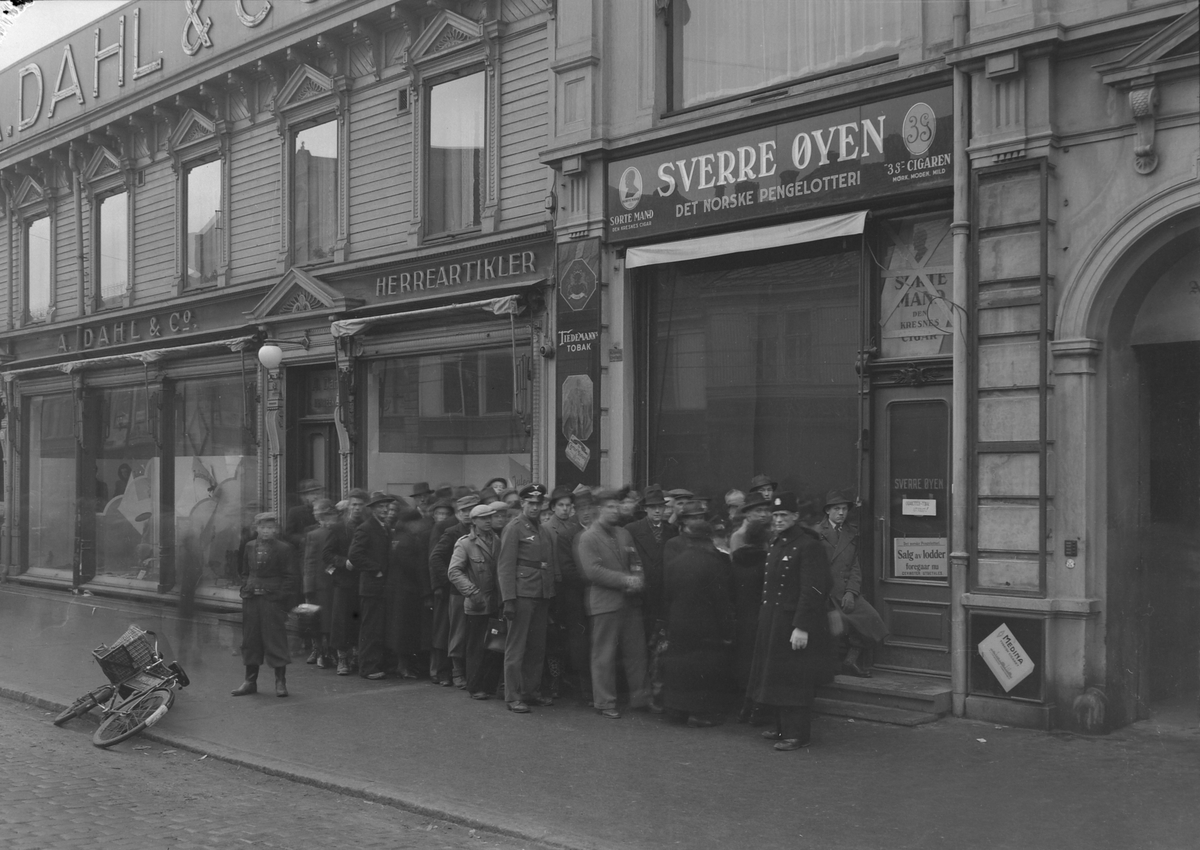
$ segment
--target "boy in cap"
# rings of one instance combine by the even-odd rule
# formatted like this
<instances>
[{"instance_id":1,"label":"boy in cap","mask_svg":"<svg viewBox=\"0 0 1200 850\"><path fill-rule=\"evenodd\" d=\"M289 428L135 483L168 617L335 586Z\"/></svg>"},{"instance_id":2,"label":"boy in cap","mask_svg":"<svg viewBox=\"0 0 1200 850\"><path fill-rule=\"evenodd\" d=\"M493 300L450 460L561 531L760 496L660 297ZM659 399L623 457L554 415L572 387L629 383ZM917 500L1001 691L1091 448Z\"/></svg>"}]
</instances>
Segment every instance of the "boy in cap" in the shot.
<instances>
[{"instance_id":1,"label":"boy in cap","mask_svg":"<svg viewBox=\"0 0 1200 850\"><path fill-rule=\"evenodd\" d=\"M295 551L289 544L277 539L278 521L275 512L262 512L255 516L256 538L245 547L240 572L243 581L240 592L243 606L241 651L245 670L245 680L231 694L236 697L257 693L257 674L263 662L275 670L275 688L277 697L287 697L286 667L290 660L286 629L287 612L296 604L301 586L301 577Z\"/></svg>"}]
</instances>

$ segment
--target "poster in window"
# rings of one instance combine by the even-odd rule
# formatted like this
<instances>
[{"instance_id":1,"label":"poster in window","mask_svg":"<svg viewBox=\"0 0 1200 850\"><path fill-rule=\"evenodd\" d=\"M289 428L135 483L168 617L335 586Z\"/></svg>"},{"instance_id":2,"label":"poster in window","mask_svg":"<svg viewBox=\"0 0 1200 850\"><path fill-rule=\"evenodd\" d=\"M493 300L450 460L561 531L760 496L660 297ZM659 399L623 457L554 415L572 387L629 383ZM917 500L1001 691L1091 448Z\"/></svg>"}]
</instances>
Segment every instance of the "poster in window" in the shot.
<instances>
[{"instance_id":1,"label":"poster in window","mask_svg":"<svg viewBox=\"0 0 1200 850\"><path fill-rule=\"evenodd\" d=\"M556 300L555 356L557 364L556 486L595 485L599 483L599 401L600 347L599 240L592 239L558 247L558 296Z\"/></svg>"}]
</instances>

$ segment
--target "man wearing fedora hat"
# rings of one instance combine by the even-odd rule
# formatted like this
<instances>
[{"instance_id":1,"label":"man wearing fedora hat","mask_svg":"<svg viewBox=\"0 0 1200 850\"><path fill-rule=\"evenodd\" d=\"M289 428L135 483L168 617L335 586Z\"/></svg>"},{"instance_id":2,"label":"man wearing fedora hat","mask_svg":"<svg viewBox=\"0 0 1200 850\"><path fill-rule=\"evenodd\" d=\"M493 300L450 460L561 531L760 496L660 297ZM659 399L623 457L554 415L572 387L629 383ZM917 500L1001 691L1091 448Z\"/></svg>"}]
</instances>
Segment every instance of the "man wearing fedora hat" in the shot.
<instances>
[{"instance_id":1,"label":"man wearing fedora hat","mask_svg":"<svg viewBox=\"0 0 1200 850\"><path fill-rule=\"evenodd\" d=\"M376 490L366 504L367 516L355 530L347 560L351 569L358 575L361 619L359 634L359 673L363 678L378 680L386 677L383 670L386 608L386 594L387 576L391 566L391 535L386 523L387 515L395 496Z\"/></svg>"},{"instance_id":2,"label":"man wearing fedora hat","mask_svg":"<svg viewBox=\"0 0 1200 850\"><path fill-rule=\"evenodd\" d=\"M287 613L297 601L301 586L300 570L295 550L287 542L277 539L278 521L275 512L262 512L255 516L256 539L250 541L243 551L240 572L243 581L240 591L243 606L241 651L245 670L245 680L231 694L236 697L257 693L257 674L263 662L274 669L277 697L287 697L286 667L290 659L286 629Z\"/></svg>"},{"instance_id":3,"label":"man wearing fedora hat","mask_svg":"<svg viewBox=\"0 0 1200 850\"><path fill-rule=\"evenodd\" d=\"M644 517L626 526L643 569L644 585L642 596L643 629L648 638L649 659L648 663L649 693L651 711L662 711L661 697L663 686L661 658L666 645L666 627L663 603L664 552L667 542L679 534L678 528L665 520L670 504L661 487L655 483L647 487L641 500L641 506L645 513Z\"/></svg>"},{"instance_id":4,"label":"man wearing fedora hat","mask_svg":"<svg viewBox=\"0 0 1200 850\"><path fill-rule=\"evenodd\" d=\"M569 486L559 486L550 494L549 505L553 515L542 526L550 536L559 573L561 577L551 609L551 618L558 627L564 646L548 648L548 661L561 663L565 668L560 674L581 700L590 704L592 698L590 674L590 653L588 627L585 606L586 583L575 556L575 540L583 528L574 516L575 493ZM552 688L556 677L551 669Z\"/></svg>"},{"instance_id":5,"label":"man wearing fedora hat","mask_svg":"<svg viewBox=\"0 0 1200 850\"><path fill-rule=\"evenodd\" d=\"M887 637L888 629L880 616L870 603L861 596L862 577L858 554L858 529L845 521L855 501L841 491L829 491L824 506L825 518L816 526L830 563L832 582L829 598L840 611L847 626L845 640L849 646L841 665L842 673L867 679L870 675L861 660L861 654Z\"/></svg>"},{"instance_id":6,"label":"man wearing fedora hat","mask_svg":"<svg viewBox=\"0 0 1200 850\"><path fill-rule=\"evenodd\" d=\"M769 501L773 500L778 483L769 476L764 474L758 474L752 479L747 493L758 493L765 499Z\"/></svg>"}]
</instances>

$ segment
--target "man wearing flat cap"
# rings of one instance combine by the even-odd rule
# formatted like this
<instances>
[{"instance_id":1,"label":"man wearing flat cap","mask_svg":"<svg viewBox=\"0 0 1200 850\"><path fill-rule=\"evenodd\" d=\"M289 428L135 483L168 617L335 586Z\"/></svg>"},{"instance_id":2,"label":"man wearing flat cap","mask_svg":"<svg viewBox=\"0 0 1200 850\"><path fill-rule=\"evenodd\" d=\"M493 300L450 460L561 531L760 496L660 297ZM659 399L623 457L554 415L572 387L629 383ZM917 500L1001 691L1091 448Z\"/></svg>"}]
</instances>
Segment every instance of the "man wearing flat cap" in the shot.
<instances>
[{"instance_id":1,"label":"man wearing flat cap","mask_svg":"<svg viewBox=\"0 0 1200 850\"><path fill-rule=\"evenodd\" d=\"M556 568L551 537L540 524L541 506L548 492L541 484L530 484L519 490L521 511L505 528L502 534L497 569L504 616L509 622L504 659L505 698L509 709L516 713L530 713L529 701L542 706L554 704L550 697L538 694L543 671L550 600L554 598L556 591Z\"/></svg>"},{"instance_id":2,"label":"man wearing flat cap","mask_svg":"<svg viewBox=\"0 0 1200 850\"><path fill-rule=\"evenodd\" d=\"M865 678L871 676L860 658L863 652L886 638L888 634L887 626L872 605L861 596L862 577L858 554L858 529L846 522L853 500L842 491L831 491L826 498L824 507L825 517L816 527L830 562L832 582L829 598L839 609L847 626L845 640L849 647L841 665L841 671L849 675Z\"/></svg>"},{"instance_id":3,"label":"man wearing flat cap","mask_svg":"<svg viewBox=\"0 0 1200 850\"><path fill-rule=\"evenodd\" d=\"M444 685L454 685L461 689L466 687L465 667L467 632L462 596L448 578L448 567L456 542L470 532L472 525L470 519L471 510L483 501L477 493L465 493L455 501L455 522L448 525L436 525L435 530L442 528L430 551L429 571L434 600L434 646L437 652L437 680ZM431 677L435 669L431 652Z\"/></svg>"},{"instance_id":4,"label":"man wearing flat cap","mask_svg":"<svg viewBox=\"0 0 1200 850\"><path fill-rule=\"evenodd\" d=\"M500 612L500 604L496 568L499 541L492 524L497 511L495 504L478 504L470 509L469 517L472 527L469 533L456 541L449 563L448 576L464 601L464 618L466 622L466 687L472 699L487 700L495 691L502 673L502 656L487 650L488 620Z\"/></svg>"},{"instance_id":5,"label":"man wearing flat cap","mask_svg":"<svg viewBox=\"0 0 1200 850\"><path fill-rule=\"evenodd\" d=\"M231 694L236 697L257 693L258 672L263 662L274 669L276 696L287 698L286 667L290 659L286 629L287 612L297 603L301 587L301 573L295 550L287 543L278 539L278 520L275 512L262 512L255 516L256 538L248 543L243 552L240 573L243 582L240 591L243 606L241 651L245 670L245 680Z\"/></svg>"},{"instance_id":6,"label":"man wearing flat cap","mask_svg":"<svg viewBox=\"0 0 1200 850\"><path fill-rule=\"evenodd\" d=\"M395 497L376 490L366 504L367 516L355 530L348 557L349 568L358 575L361 619L359 634L359 675L367 679L376 680L385 678L383 667L384 660L387 574L391 566L391 535L385 519Z\"/></svg>"}]
</instances>

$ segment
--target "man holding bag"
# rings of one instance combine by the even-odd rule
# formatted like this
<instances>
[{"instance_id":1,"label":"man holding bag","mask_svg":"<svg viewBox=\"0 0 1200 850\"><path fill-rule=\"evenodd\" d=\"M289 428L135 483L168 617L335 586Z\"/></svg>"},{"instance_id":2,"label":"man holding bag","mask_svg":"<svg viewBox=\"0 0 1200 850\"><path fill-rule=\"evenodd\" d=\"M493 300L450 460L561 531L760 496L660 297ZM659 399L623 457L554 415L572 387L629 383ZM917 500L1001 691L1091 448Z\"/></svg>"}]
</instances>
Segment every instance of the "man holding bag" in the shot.
<instances>
[{"instance_id":1,"label":"man holding bag","mask_svg":"<svg viewBox=\"0 0 1200 850\"><path fill-rule=\"evenodd\" d=\"M497 688L503 668L502 655L488 651L489 621L500 613L500 603L496 569L500 541L493 526L497 511L494 503L476 505L470 510L469 517L472 527L468 534L455 543L448 569L448 578L464 599L464 613L466 621L466 688L472 699L487 700Z\"/></svg>"}]
</instances>

